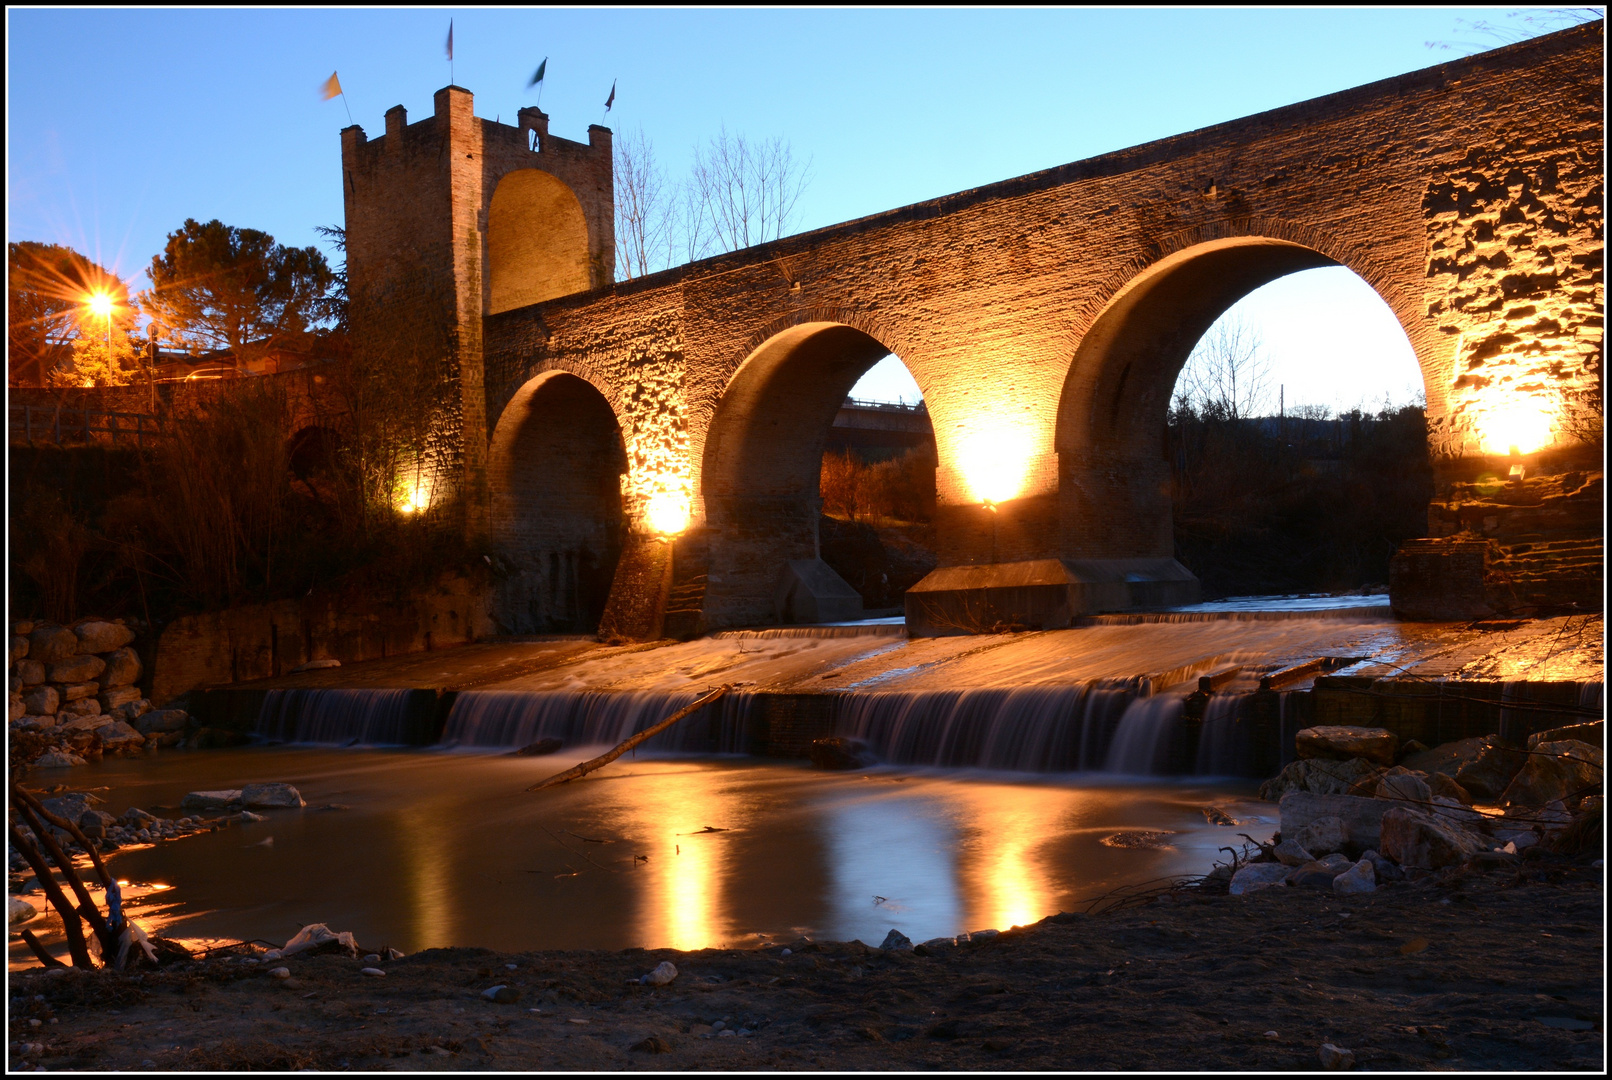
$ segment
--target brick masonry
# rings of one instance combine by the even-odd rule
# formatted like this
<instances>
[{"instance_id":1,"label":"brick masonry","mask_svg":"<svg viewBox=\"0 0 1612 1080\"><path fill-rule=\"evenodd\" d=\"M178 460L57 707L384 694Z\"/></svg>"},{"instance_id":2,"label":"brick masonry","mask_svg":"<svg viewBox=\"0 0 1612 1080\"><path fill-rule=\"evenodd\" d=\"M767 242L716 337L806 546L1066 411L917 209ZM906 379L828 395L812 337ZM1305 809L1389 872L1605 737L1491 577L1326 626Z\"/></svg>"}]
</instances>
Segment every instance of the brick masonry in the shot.
<instances>
[{"instance_id":1,"label":"brick masonry","mask_svg":"<svg viewBox=\"0 0 1612 1080\"><path fill-rule=\"evenodd\" d=\"M560 415L530 407L532 381L563 372L591 386L615 425L597 409L599 440L622 445L621 513L639 533L656 498L685 498L692 521L679 546L703 552L701 604L709 627L767 620L782 562L817 555L817 458L844 393L885 350L897 353L923 389L937 443L937 534L942 567L1053 558L1112 560L1171 556L1170 503L1161 434L1171 388L1191 346L1221 312L1252 289L1293 270L1341 263L1370 283L1398 317L1423 371L1439 491L1430 519L1438 536L1489 476L1513 463L1481 441L1486 412L1515 399L1538 402L1554 417L1551 446L1526 460L1524 483L1583 503L1558 530L1599 533L1603 330L1603 37L1596 23L1299 104L691 264L627 283L611 284L609 132L593 127L586 145L547 136L546 116L523 110L518 129L474 118L467 90L440 90L433 118L411 125L394 109L379 140L349 127L342 140L355 327L378 326L403 304L436 313L445 365L455 478L475 505L494 507L512 495L511 472L485 465ZM1521 533L1547 543L1557 527L1524 498L1482 517L1534 516ZM544 237L499 238L500 223L550 222ZM524 534L493 523L495 538L519 555ZM528 175L534 168L564 183L576 204ZM998 494L981 463L995 463L1007 495ZM587 277L589 290L544 297Z\"/></svg>"}]
</instances>

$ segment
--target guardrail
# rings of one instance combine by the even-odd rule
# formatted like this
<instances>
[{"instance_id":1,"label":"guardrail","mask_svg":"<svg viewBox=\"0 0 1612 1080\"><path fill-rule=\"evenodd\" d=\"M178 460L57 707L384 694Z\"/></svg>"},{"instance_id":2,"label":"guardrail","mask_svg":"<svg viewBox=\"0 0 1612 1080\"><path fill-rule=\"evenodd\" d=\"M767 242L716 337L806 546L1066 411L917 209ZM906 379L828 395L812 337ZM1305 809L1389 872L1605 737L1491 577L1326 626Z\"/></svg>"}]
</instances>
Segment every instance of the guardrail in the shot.
<instances>
[{"instance_id":1,"label":"guardrail","mask_svg":"<svg viewBox=\"0 0 1612 1080\"><path fill-rule=\"evenodd\" d=\"M56 406L44 407L23 404L9 406L9 423L11 439L33 445L40 441L60 446L65 443L100 441L99 436L109 436L111 444L116 446L120 436L126 440L132 439L137 447L143 447L146 439L166 437L170 434L156 415L148 414Z\"/></svg>"}]
</instances>

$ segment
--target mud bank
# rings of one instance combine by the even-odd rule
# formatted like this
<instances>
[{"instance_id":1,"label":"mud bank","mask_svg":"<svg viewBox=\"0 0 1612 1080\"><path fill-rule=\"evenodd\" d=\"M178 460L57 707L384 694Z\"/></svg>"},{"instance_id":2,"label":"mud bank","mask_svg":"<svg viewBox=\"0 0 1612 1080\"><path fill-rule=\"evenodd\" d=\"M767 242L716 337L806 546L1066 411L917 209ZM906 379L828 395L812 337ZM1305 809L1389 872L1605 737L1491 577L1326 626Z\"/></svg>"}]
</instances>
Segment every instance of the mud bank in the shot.
<instances>
[{"instance_id":1,"label":"mud bank","mask_svg":"<svg viewBox=\"0 0 1612 1080\"><path fill-rule=\"evenodd\" d=\"M850 943L802 943L749 950L498 953L478 948L435 949L376 964L338 954L265 962L218 958L132 975L97 972L29 973L11 978L9 1066L111 1070L367 1069L372 1070L668 1069L1317 1070L1323 1043L1352 1050L1358 1069L1593 1070L1603 1069L1604 871L1550 855L1505 869L1452 868L1414 884L1395 883L1348 899L1309 889L1269 889L1237 897L1188 888L1096 914L1063 914L982 941L898 953ZM636 981L663 960L677 965L676 980L657 988ZM496 1004L483 993L500 983L517 991L517 1000ZM290 978L270 974L282 962Z\"/></svg>"}]
</instances>

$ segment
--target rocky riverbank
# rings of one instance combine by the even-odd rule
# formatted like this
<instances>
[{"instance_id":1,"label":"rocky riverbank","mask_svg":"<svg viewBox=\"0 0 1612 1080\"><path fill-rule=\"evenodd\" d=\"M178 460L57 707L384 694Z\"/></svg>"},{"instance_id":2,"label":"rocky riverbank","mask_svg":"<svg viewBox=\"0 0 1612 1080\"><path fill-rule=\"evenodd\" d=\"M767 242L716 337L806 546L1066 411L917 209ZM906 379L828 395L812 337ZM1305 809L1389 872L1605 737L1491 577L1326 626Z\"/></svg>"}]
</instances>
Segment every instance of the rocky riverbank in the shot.
<instances>
[{"instance_id":1,"label":"rocky riverbank","mask_svg":"<svg viewBox=\"0 0 1612 1080\"><path fill-rule=\"evenodd\" d=\"M1349 898L1305 888L1266 889L1234 897L1213 880L1085 913L1060 914L1030 926L905 948L801 940L745 950L502 953L468 946L404 956L339 940L270 959L252 946L136 973L61 971L13 976L9 1011L11 1067L168 1070L893 1069L1057 1070L1550 1069L1597 1071L1603 1067L1604 898L1600 871L1537 845L1515 866L1461 864Z\"/></svg>"}]
</instances>

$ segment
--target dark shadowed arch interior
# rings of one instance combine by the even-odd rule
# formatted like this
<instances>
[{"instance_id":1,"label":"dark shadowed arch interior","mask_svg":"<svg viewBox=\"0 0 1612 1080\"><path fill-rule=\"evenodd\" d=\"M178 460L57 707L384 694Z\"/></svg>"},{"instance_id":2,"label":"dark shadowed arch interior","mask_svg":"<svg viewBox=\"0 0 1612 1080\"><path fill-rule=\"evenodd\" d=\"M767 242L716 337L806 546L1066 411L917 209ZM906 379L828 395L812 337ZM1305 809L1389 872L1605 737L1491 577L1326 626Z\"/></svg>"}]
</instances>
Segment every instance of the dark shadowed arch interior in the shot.
<instances>
[{"instance_id":1,"label":"dark shadowed arch interior","mask_svg":"<svg viewBox=\"0 0 1612 1080\"><path fill-rule=\"evenodd\" d=\"M599 626L621 550L624 514L621 481L628 465L619 425L608 401L586 380L564 373L548 373L523 386L504 412L494 436L489 468L492 495L491 522L495 544L513 572L499 583L494 616L507 633L589 633Z\"/></svg>"},{"instance_id":2,"label":"dark shadowed arch interior","mask_svg":"<svg viewBox=\"0 0 1612 1080\"><path fill-rule=\"evenodd\" d=\"M1060 472L1060 514L1063 551L1067 557L1173 557L1170 476L1164 440L1167 412L1176 380L1194 346L1219 316L1246 294L1288 273L1337 264L1332 258L1293 242L1258 237L1211 241L1171 255L1143 272L1108 305L1081 341L1064 384L1055 436Z\"/></svg>"},{"instance_id":3,"label":"dark shadowed arch interior","mask_svg":"<svg viewBox=\"0 0 1612 1080\"><path fill-rule=\"evenodd\" d=\"M704 451L701 489L708 527L723 534L723 564L713 562L706 611L713 625L760 623L777 617L776 591L779 574L787 561L818 559L819 482L823 452L838 409L859 378L891 351L870 335L844 324L822 322L799 325L775 335L748 357L730 381L712 421Z\"/></svg>"}]
</instances>

